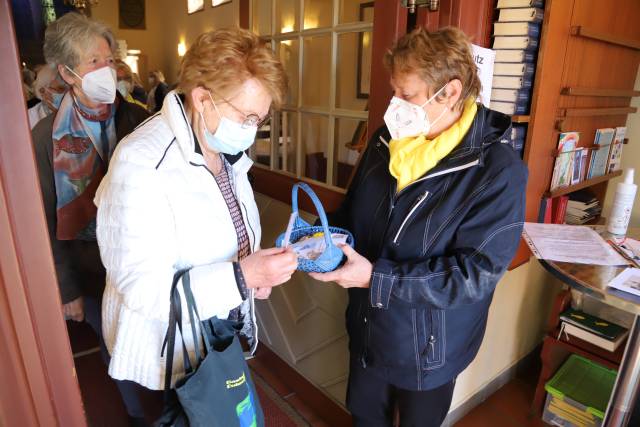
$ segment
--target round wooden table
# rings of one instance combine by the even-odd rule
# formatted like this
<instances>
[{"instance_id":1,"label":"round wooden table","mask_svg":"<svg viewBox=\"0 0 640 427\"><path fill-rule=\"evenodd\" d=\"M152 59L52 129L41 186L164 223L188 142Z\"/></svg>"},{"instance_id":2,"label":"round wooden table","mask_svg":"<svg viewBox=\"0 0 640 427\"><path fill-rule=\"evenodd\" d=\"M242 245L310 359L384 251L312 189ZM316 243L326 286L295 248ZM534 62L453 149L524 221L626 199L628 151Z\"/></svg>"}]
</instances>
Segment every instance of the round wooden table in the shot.
<instances>
[{"instance_id":1,"label":"round wooden table","mask_svg":"<svg viewBox=\"0 0 640 427\"><path fill-rule=\"evenodd\" d=\"M543 267L554 276L571 287L604 303L631 313L635 316L627 341L623 357L619 368L617 377L602 425L606 427L627 426L640 388L640 297L631 294L607 287L608 283L625 269L625 267L580 264L539 260ZM628 230L627 236L636 239L640 240L640 227ZM597 231L602 232L601 227ZM606 233L602 236L607 238Z\"/></svg>"}]
</instances>

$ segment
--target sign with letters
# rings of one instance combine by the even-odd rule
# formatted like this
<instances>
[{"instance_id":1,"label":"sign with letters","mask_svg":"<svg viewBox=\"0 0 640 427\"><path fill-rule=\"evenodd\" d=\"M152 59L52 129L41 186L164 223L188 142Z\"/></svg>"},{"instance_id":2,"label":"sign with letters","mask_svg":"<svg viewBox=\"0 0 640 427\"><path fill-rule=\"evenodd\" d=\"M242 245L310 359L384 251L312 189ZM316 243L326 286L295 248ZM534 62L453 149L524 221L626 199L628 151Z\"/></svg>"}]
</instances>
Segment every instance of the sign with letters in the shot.
<instances>
[{"instance_id":1,"label":"sign with letters","mask_svg":"<svg viewBox=\"0 0 640 427\"><path fill-rule=\"evenodd\" d=\"M481 84L481 91L478 99L485 107L489 108L492 88L493 73L495 57L495 51L472 44L472 54L477 67L478 74Z\"/></svg>"}]
</instances>

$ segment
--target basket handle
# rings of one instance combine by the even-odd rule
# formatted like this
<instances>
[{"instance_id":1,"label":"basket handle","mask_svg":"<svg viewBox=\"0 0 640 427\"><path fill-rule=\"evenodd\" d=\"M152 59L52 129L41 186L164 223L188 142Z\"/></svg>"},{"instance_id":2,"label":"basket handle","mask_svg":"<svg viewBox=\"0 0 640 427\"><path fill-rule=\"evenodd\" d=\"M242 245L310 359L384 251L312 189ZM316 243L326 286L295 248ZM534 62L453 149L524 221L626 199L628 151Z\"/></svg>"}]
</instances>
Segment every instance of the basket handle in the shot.
<instances>
[{"instance_id":1,"label":"basket handle","mask_svg":"<svg viewBox=\"0 0 640 427\"><path fill-rule=\"evenodd\" d=\"M292 189L292 208L293 212L296 216L296 223L305 222L299 217L298 206L298 190L299 188L306 192L313 203L320 218L322 226L324 230L324 235L327 249L333 245L325 211L318 197L309 185L303 182L295 183Z\"/></svg>"}]
</instances>

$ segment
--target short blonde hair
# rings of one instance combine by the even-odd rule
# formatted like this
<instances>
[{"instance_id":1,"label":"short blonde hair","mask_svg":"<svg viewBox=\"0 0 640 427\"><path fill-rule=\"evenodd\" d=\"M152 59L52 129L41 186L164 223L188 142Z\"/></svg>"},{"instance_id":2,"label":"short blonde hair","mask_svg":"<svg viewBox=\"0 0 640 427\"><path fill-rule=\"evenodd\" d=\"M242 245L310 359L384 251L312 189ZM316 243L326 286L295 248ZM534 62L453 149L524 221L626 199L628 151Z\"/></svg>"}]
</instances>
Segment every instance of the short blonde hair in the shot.
<instances>
[{"instance_id":1,"label":"short blonde hair","mask_svg":"<svg viewBox=\"0 0 640 427\"><path fill-rule=\"evenodd\" d=\"M116 60L115 65L116 71L123 71L124 73L124 80L133 83L133 73L129 65L124 62L125 61L120 60Z\"/></svg>"},{"instance_id":2,"label":"short blonde hair","mask_svg":"<svg viewBox=\"0 0 640 427\"><path fill-rule=\"evenodd\" d=\"M260 82L265 88L276 108L282 104L287 91L287 76L281 63L274 55L271 49L252 32L238 28L211 31L200 35L186 53L182 61L179 77L178 90L183 93L188 93L196 87L203 87L213 91L220 96L229 96L247 80L254 78Z\"/></svg>"},{"instance_id":3,"label":"short blonde hair","mask_svg":"<svg viewBox=\"0 0 640 427\"><path fill-rule=\"evenodd\" d=\"M460 80L462 84L462 93L454 108L461 108L468 99L476 99L481 89L481 84L477 74L477 67L474 61L469 40L462 30L454 27L445 27L434 32L430 32L423 28L418 28L400 38L389 52L385 53L384 62L392 74L416 73L435 91L454 79ZM442 100L446 95L440 94L437 99Z\"/></svg>"},{"instance_id":4,"label":"short blonde hair","mask_svg":"<svg viewBox=\"0 0 640 427\"><path fill-rule=\"evenodd\" d=\"M97 38L101 37L106 40L112 52L115 51L116 45L113 34L109 27L100 22L92 20L79 13L74 12L70 12L49 24L46 29L43 49L46 62L55 66L60 65L65 65L74 70L80 61L82 53L90 49Z\"/></svg>"},{"instance_id":5,"label":"short blonde hair","mask_svg":"<svg viewBox=\"0 0 640 427\"><path fill-rule=\"evenodd\" d=\"M154 70L149 73L149 76L154 78L157 82L165 82L165 78L163 72L159 70Z\"/></svg>"}]
</instances>

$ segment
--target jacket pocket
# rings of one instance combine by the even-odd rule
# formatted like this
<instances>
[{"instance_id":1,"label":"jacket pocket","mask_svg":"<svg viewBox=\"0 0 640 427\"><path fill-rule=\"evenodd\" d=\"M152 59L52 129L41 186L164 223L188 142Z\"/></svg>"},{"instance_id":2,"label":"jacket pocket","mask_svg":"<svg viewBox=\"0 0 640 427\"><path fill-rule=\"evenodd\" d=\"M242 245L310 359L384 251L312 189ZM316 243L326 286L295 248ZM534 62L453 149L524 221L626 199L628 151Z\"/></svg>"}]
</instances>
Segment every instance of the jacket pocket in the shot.
<instances>
[{"instance_id":1,"label":"jacket pocket","mask_svg":"<svg viewBox=\"0 0 640 427\"><path fill-rule=\"evenodd\" d=\"M418 197L412 206L407 215L403 220L397 231L394 236L393 241L394 245L399 245L399 242L402 238L406 230L413 220L415 213L423 204L427 199L429 195L429 191L425 191L422 195Z\"/></svg>"},{"instance_id":2,"label":"jacket pocket","mask_svg":"<svg viewBox=\"0 0 640 427\"><path fill-rule=\"evenodd\" d=\"M446 348L445 329L445 311L436 309L430 309L422 311L422 328L424 332L425 343L421 356L422 370L432 370L442 367L445 363Z\"/></svg>"}]
</instances>

